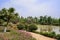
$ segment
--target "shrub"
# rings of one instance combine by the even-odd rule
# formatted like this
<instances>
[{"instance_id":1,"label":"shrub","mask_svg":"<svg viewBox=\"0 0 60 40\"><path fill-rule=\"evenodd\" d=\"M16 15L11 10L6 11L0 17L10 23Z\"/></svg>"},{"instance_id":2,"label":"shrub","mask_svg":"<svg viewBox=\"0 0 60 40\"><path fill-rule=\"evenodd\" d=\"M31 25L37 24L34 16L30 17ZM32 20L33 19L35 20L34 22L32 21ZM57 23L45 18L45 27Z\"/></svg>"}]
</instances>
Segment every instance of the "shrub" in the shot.
<instances>
[{"instance_id":1,"label":"shrub","mask_svg":"<svg viewBox=\"0 0 60 40\"><path fill-rule=\"evenodd\" d=\"M56 36L57 40L60 40L60 34L57 34Z\"/></svg>"},{"instance_id":2,"label":"shrub","mask_svg":"<svg viewBox=\"0 0 60 40\"><path fill-rule=\"evenodd\" d=\"M35 32L37 31L33 32L39 34L49 37L54 38L58 40L60 40L60 34L55 34L55 32Z\"/></svg>"},{"instance_id":3,"label":"shrub","mask_svg":"<svg viewBox=\"0 0 60 40\"><path fill-rule=\"evenodd\" d=\"M40 34L41 34L48 37L55 38L56 35L55 32L40 32Z\"/></svg>"},{"instance_id":4,"label":"shrub","mask_svg":"<svg viewBox=\"0 0 60 40\"><path fill-rule=\"evenodd\" d=\"M32 32L36 30L37 30L37 26L33 24L31 24L31 26L30 24L28 28L29 30L28 31Z\"/></svg>"},{"instance_id":5,"label":"shrub","mask_svg":"<svg viewBox=\"0 0 60 40\"><path fill-rule=\"evenodd\" d=\"M17 28L20 30L24 29L26 27L22 24L18 24L20 25L17 25Z\"/></svg>"},{"instance_id":6,"label":"shrub","mask_svg":"<svg viewBox=\"0 0 60 40\"><path fill-rule=\"evenodd\" d=\"M50 32L49 35L49 37L55 38L56 35L55 32Z\"/></svg>"},{"instance_id":7,"label":"shrub","mask_svg":"<svg viewBox=\"0 0 60 40\"><path fill-rule=\"evenodd\" d=\"M45 36L48 36L48 33L46 32L41 32L39 33Z\"/></svg>"},{"instance_id":8,"label":"shrub","mask_svg":"<svg viewBox=\"0 0 60 40\"><path fill-rule=\"evenodd\" d=\"M25 30L28 31L28 24L25 24Z\"/></svg>"}]
</instances>

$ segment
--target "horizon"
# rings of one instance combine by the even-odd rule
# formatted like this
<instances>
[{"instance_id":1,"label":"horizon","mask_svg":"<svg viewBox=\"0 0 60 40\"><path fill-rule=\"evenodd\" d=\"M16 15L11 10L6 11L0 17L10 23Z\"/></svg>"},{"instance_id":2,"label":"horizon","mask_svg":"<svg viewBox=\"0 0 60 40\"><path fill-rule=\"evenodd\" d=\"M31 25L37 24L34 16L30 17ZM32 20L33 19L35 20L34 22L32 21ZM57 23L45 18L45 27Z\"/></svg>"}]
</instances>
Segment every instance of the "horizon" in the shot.
<instances>
[{"instance_id":1,"label":"horizon","mask_svg":"<svg viewBox=\"0 0 60 40\"><path fill-rule=\"evenodd\" d=\"M36 16L37 17L42 16L46 16L44 15L50 16L54 18L60 18L60 0L0 0L0 9L4 8L8 8L12 7L16 9L16 12L18 12L20 16L26 17L30 16L35 17Z\"/></svg>"}]
</instances>

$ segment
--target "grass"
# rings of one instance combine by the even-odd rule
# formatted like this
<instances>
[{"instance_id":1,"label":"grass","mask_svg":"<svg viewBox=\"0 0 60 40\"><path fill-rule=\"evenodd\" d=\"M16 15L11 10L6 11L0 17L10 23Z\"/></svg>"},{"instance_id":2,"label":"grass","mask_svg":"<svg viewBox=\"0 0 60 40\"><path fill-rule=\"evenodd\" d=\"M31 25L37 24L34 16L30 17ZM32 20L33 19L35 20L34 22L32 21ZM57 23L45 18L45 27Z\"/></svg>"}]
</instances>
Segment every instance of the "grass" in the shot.
<instances>
[{"instance_id":1,"label":"grass","mask_svg":"<svg viewBox=\"0 0 60 40\"><path fill-rule=\"evenodd\" d=\"M36 39L32 37L30 33L22 31L23 30L18 31L12 30L12 31L4 33L0 33L0 40L34 40Z\"/></svg>"}]
</instances>

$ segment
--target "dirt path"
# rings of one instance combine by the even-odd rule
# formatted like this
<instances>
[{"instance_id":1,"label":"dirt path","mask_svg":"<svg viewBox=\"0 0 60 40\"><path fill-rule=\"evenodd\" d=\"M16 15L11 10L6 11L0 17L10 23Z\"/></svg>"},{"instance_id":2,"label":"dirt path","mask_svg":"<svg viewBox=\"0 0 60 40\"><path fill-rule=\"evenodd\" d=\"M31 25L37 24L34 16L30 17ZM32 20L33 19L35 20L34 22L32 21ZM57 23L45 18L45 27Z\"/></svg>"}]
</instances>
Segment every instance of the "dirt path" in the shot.
<instances>
[{"instance_id":1,"label":"dirt path","mask_svg":"<svg viewBox=\"0 0 60 40\"><path fill-rule=\"evenodd\" d=\"M43 35L38 34L30 32L28 32L26 33L30 33L32 36L33 37L37 39L35 40L57 40L52 38L51 38L43 36ZM23 32L26 32L26 31L23 30Z\"/></svg>"},{"instance_id":2,"label":"dirt path","mask_svg":"<svg viewBox=\"0 0 60 40\"><path fill-rule=\"evenodd\" d=\"M33 33L31 33L32 37L36 38L38 40L57 40L55 39L43 36L39 34Z\"/></svg>"}]
</instances>

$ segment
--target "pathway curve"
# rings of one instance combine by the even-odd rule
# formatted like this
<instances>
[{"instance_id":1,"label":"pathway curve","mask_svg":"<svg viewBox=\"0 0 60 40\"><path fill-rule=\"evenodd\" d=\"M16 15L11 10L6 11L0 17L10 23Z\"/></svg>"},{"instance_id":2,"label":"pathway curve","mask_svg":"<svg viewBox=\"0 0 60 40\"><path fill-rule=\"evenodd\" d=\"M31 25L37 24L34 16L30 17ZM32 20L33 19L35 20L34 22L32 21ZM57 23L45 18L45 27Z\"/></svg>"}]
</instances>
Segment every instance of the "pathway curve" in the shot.
<instances>
[{"instance_id":1,"label":"pathway curve","mask_svg":"<svg viewBox=\"0 0 60 40\"><path fill-rule=\"evenodd\" d=\"M57 40L55 39L43 36L39 34L33 33L30 32L32 36L33 37L37 39L38 40Z\"/></svg>"}]
</instances>

